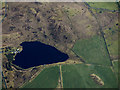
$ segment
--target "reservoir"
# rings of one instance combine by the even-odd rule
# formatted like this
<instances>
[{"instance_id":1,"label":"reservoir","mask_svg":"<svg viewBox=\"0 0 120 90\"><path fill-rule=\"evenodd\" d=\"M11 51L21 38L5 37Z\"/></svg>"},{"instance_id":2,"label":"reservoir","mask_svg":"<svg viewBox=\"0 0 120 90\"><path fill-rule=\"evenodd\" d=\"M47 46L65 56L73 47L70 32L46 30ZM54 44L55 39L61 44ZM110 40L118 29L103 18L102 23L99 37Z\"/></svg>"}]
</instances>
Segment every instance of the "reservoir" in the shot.
<instances>
[{"instance_id":1,"label":"reservoir","mask_svg":"<svg viewBox=\"0 0 120 90\"><path fill-rule=\"evenodd\" d=\"M23 50L15 56L15 61L13 61L13 65L14 64L24 69L26 69L32 67L46 64L50 64L60 62L66 61L69 57L68 55L56 49L55 47L48 45L42 43L37 41L33 41L35 42L24 42L20 44L23 48Z\"/></svg>"}]
</instances>

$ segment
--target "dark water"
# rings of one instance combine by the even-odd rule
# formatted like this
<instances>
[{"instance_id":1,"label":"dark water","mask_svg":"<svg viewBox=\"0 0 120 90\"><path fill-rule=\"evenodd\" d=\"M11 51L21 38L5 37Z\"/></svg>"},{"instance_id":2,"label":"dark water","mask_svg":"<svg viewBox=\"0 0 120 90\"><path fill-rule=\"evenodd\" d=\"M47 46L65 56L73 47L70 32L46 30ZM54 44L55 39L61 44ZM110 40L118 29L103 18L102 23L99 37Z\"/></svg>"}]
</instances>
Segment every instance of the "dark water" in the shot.
<instances>
[{"instance_id":1,"label":"dark water","mask_svg":"<svg viewBox=\"0 0 120 90\"><path fill-rule=\"evenodd\" d=\"M50 64L64 61L68 59L70 57L66 54L61 52L54 47L53 47L49 45L44 44L40 42L34 41L36 42L24 42L20 45L23 46L23 50L19 53L16 55L15 60L14 62L13 60L13 64L20 66L20 67L25 69L28 68L35 66L47 64Z\"/></svg>"}]
</instances>

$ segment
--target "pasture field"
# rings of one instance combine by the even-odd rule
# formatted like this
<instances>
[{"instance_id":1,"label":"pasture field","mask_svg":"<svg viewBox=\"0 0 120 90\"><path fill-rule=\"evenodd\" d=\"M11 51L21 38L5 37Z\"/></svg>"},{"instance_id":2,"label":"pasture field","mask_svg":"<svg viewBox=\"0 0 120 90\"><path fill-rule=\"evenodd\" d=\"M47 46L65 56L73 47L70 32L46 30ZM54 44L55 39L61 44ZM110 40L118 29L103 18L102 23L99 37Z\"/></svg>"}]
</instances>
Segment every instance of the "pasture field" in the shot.
<instances>
[{"instance_id":1,"label":"pasture field","mask_svg":"<svg viewBox=\"0 0 120 90\"><path fill-rule=\"evenodd\" d=\"M113 64L113 68L115 73L118 80L118 84L119 82L120 83L120 71L119 72L120 67L119 62L120 61L116 60L112 62ZM120 88L120 84L119 85Z\"/></svg>"},{"instance_id":2,"label":"pasture field","mask_svg":"<svg viewBox=\"0 0 120 90\"><path fill-rule=\"evenodd\" d=\"M120 71L119 73L120 66L118 60L111 62L113 63L113 67L115 68L113 68L115 73L116 73L117 78L120 79Z\"/></svg>"},{"instance_id":3,"label":"pasture field","mask_svg":"<svg viewBox=\"0 0 120 90\"><path fill-rule=\"evenodd\" d=\"M120 67L118 67L118 61L113 61L113 64L115 72L118 73L118 69L120 69Z\"/></svg>"},{"instance_id":4,"label":"pasture field","mask_svg":"<svg viewBox=\"0 0 120 90\"><path fill-rule=\"evenodd\" d=\"M99 8L111 10L118 10L118 4L115 2L88 2L89 5L94 8Z\"/></svg>"},{"instance_id":5,"label":"pasture field","mask_svg":"<svg viewBox=\"0 0 120 90\"><path fill-rule=\"evenodd\" d=\"M118 56L118 31L113 29L106 29L105 31L104 29L105 36L104 34L107 45L110 55L111 56L113 57Z\"/></svg>"},{"instance_id":6,"label":"pasture field","mask_svg":"<svg viewBox=\"0 0 120 90\"><path fill-rule=\"evenodd\" d=\"M112 71L110 67L97 66L91 65L79 64L75 64L77 65L63 65L62 67L63 83L63 87L66 88L113 88L117 87L117 80L114 73ZM103 86L100 85L95 82L90 76L91 74L95 74L101 78L103 80L104 84Z\"/></svg>"},{"instance_id":7,"label":"pasture field","mask_svg":"<svg viewBox=\"0 0 120 90\"><path fill-rule=\"evenodd\" d=\"M52 66L54 67L45 68L35 79L30 82L26 83L23 87L24 88L56 88L58 83L59 75L59 67L57 66Z\"/></svg>"},{"instance_id":8,"label":"pasture field","mask_svg":"<svg viewBox=\"0 0 120 90\"><path fill-rule=\"evenodd\" d=\"M84 60L86 61L86 63L94 64L99 65L105 65L109 66L110 65L110 61L108 53L106 49L106 48L103 38L99 36L93 36L92 38L79 40L77 41L76 42L73 48L73 51L80 57Z\"/></svg>"}]
</instances>

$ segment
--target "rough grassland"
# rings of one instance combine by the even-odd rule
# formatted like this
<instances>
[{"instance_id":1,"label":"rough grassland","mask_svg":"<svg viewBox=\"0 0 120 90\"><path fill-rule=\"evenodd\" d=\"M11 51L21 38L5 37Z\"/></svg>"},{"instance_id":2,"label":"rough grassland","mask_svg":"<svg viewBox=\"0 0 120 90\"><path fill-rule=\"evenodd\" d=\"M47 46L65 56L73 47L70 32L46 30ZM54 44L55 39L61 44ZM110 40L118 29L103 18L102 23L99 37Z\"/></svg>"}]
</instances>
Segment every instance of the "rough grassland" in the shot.
<instances>
[{"instance_id":1,"label":"rough grassland","mask_svg":"<svg viewBox=\"0 0 120 90\"><path fill-rule=\"evenodd\" d=\"M111 68L108 67L96 66L91 65L91 66L86 65L82 64L78 64L74 65L63 65L62 67L63 83L63 87L66 88L113 88L117 87L117 81L115 76L111 69ZM104 84L103 86L96 84L94 80L90 77L90 74L94 74L93 73L100 77L103 80Z\"/></svg>"},{"instance_id":2,"label":"rough grassland","mask_svg":"<svg viewBox=\"0 0 120 90\"><path fill-rule=\"evenodd\" d=\"M98 8L106 9L111 10L118 10L118 6L116 2L88 2L88 3L91 7Z\"/></svg>"},{"instance_id":3,"label":"rough grassland","mask_svg":"<svg viewBox=\"0 0 120 90\"><path fill-rule=\"evenodd\" d=\"M56 88L57 86L59 75L59 67L57 66L53 66L55 67L51 67L47 68L40 73L32 82L30 82L23 86L23 88Z\"/></svg>"},{"instance_id":4,"label":"rough grassland","mask_svg":"<svg viewBox=\"0 0 120 90\"><path fill-rule=\"evenodd\" d=\"M65 8L65 12L67 13L69 17L74 16L77 14L78 14L79 11L73 8Z\"/></svg>"},{"instance_id":5,"label":"rough grassland","mask_svg":"<svg viewBox=\"0 0 120 90\"><path fill-rule=\"evenodd\" d=\"M92 38L88 39L86 39L78 40L75 44L73 48L73 50L79 57L83 58L86 62L87 63L99 65L110 65L110 60L105 46L103 38L99 36L93 36Z\"/></svg>"}]
</instances>

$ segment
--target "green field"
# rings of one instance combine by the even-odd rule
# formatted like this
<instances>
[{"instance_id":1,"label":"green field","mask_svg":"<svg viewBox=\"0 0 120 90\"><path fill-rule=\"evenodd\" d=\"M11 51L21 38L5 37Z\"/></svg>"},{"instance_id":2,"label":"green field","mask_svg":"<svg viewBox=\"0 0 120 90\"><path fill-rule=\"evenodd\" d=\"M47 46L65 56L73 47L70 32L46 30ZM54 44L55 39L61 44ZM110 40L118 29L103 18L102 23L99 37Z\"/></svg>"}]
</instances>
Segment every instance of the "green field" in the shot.
<instances>
[{"instance_id":1,"label":"green field","mask_svg":"<svg viewBox=\"0 0 120 90\"><path fill-rule=\"evenodd\" d=\"M120 79L120 72L118 71L120 68L120 66L118 64L118 60L116 61L111 62L113 63L114 70L118 79L118 76Z\"/></svg>"},{"instance_id":2,"label":"green field","mask_svg":"<svg viewBox=\"0 0 120 90\"><path fill-rule=\"evenodd\" d=\"M105 46L103 38L99 36L93 36L92 38L79 40L76 42L73 48L73 50L79 57L84 58L82 59L86 61L86 63L87 63L99 65L105 65L109 66L110 64L110 60Z\"/></svg>"},{"instance_id":3,"label":"green field","mask_svg":"<svg viewBox=\"0 0 120 90\"><path fill-rule=\"evenodd\" d=\"M113 29L106 29L105 31L104 29L105 36L104 34L105 38L109 52L111 56L118 56L118 31Z\"/></svg>"},{"instance_id":4,"label":"green field","mask_svg":"<svg viewBox=\"0 0 120 90\"><path fill-rule=\"evenodd\" d=\"M59 75L59 67L58 66L54 66L54 67L45 68L32 82L27 83L22 87L25 88L56 88L58 83Z\"/></svg>"},{"instance_id":5,"label":"green field","mask_svg":"<svg viewBox=\"0 0 120 90\"><path fill-rule=\"evenodd\" d=\"M117 78L118 78L118 82L120 83L120 71L119 72L120 66L118 60L112 62L113 64L113 68ZM119 83L119 88L120 86L120 85Z\"/></svg>"},{"instance_id":6,"label":"green field","mask_svg":"<svg viewBox=\"0 0 120 90\"><path fill-rule=\"evenodd\" d=\"M118 10L118 4L115 2L88 2L88 3L91 7L98 8L106 9L111 10Z\"/></svg>"},{"instance_id":7,"label":"green field","mask_svg":"<svg viewBox=\"0 0 120 90\"><path fill-rule=\"evenodd\" d=\"M75 65L63 65L62 67L63 83L63 87L66 88L113 88L117 87L117 80L114 73L112 72L111 68L108 67L94 66L93 65L89 66L82 64L77 64ZM100 77L103 80L104 84L105 85L101 86L95 83L95 82L90 76L90 74L94 74L93 73Z\"/></svg>"},{"instance_id":8,"label":"green field","mask_svg":"<svg viewBox=\"0 0 120 90\"><path fill-rule=\"evenodd\" d=\"M113 64L115 72L118 73L118 61L113 61Z\"/></svg>"}]
</instances>

